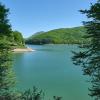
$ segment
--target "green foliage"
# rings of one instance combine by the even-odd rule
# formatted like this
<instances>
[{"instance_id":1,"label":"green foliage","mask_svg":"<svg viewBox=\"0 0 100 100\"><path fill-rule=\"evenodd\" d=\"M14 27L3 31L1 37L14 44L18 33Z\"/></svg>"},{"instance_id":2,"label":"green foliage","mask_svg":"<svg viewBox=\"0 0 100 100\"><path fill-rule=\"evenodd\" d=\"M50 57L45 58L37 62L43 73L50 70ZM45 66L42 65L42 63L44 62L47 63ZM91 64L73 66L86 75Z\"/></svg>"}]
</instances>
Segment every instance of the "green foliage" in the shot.
<instances>
[{"instance_id":1,"label":"green foliage","mask_svg":"<svg viewBox=\"0 0 100 100\"><path fill-rule=\"evenodd\" d=\"M85 34L85 28L83 27L76 27L74 28L67 28L57 29L46 32L41 32L43 33L33 35L27 39L26 38L26 43L31 44L47 44L51 43L56 44L72 44L85 43L86 41L83 37Z\"/></svg>"},{"instance_id":2,"label":"green foliage","mask_svg":"<svg viewBox=\"0 0 100 100\"><path fill-rule=\"evenodd\" d=\"M84 22L84 24L87 30L87 36L86 38L91 40L90 43L80 46L80 47L82 50L83 51L76 53L75 51L74 54L75 54L73 58L74 64L79 65L81 65L83 69L85 75L91 76L90 77L90 81L92 84L92 85L91 89L89 89L91 93L90 92L90 96L95 97L95 100L100 100L100 0L98 0L97 3L93 4L92 3L89 10L81 10L82 13L87 15L88 18L91 18L91 20L87 22Z\"/></svg>"},{"instance_id":3,"label":"green foliage","mask_svg":"<svg viewBox=\"0 0 100 100\"><path fill-rule=\"evenodd\" d=\"M6 41L10 39L8 38L10 38L12 34L10 33L12 32L11 25L9 23L9 19L8 21L7 17L9 13L9 9L8 9L3 5L0 3L0 40Z\"/></svg>"},{"instance_id":4,"label":"green foliage","mask_svg":"<svg viewBox=\"0 0 100 100\"><path fill-rule=\"evenodd\" d=\"M8 42L8 37L12 36L11 35L11 27L9 23L9 19L8 21L7 17L9 10L5 8L5 6L0 3L0 100L13 100L12 98L14 85L15 83L13 72L11 64L12 63L11 54L11 46L9 40Z\"/></svg>"},{"instance_id":5,"label":"green foliage","mask_svg":"<svg viewBox=\"0 0 100 100\"><path fill-rule=\"evenodd\" d=\"M9 9L8 9L3 5L0 3L0 40L5 41L11 42L10 43L10 44L24 47L24 43L25 45L24 40L20 32L16 31L13 31L12 33L11 25L9 23L9 19L7 18L9 13Z\"/></svg>"},{"instance_id":6,"label":"green foliage","mask_svg":"<svg viewBox=\"0 0 100 100\"><path fill-rule=\"evenodd\" d=\"M33 89L29 89L23 92L21 92L17 93L16 98L13 99L15 100L45 100L45 95L43 91L41 89L40 91L35 87L31 88ZM61 97L55 96L54 95L53 100L61 100L63 98ZM49 98L48 100L50 100Z\"/></svg>"},{"instance_id":7,"label":"green foliage","mask_svg":"<svg viewBox=\"0 0 100 100\"><path fill-rule=\"evenodd\" d=\"M10 36L8 36L4 34L1 36L0 35L0 40L3 41L8 41L9 43L12 47L13 48L19 48L17 47L24 48L25 46L25 42L21 33L17 31L13 31L8 35Z\"/></svg>"},{"instance_id":8,"label":"green foliage","mask_svg":"<svg viewBox=\"0 0 100 100\"><path fill-rule=\"evenodd\" d=\"M3 5L0 3L0 36L4 35L9 36L11 32L11 27L9 23L9 20L7 18L8 12L9 14L9 9L8 9Z\"/></svg>"},{"instance_id":9,"label":"green foliage","mask_svg":"<svg viewBox=\"0 0 100 100\"><path fill-rule=\"evenodd\" d=\"M25 47L25 43L23 37L21 33L17 31L13 31L12 34L13 41L13 45L19 47Z\"/></svg>"},{"instance_id":10,"label":"green foliage","mask_svg":"<svg viewBox=\"0 0 100 100\"><path fill-rule=\"evenodd\" d=\"M11 64L12 63L11 48L9 43L4 41L0 41L0 100L11 100L12 95L11 97L12 94L13 96L13 91L15 83L15 79Z\"/></svg>"},{"instance_id":11,"label":"green foliage","mask_svg":"<svg viewBox=\"0 0 100 100\"><path fill-rule=\"evenodd\" d=\"M26 91L23 93L22 94L20 98L22 100L43 100L44 96L44 94L41 89L41 91L38 91L36 87L32 87L34 88L31 90L30 89Z\"/></svg>"}]
</instances>

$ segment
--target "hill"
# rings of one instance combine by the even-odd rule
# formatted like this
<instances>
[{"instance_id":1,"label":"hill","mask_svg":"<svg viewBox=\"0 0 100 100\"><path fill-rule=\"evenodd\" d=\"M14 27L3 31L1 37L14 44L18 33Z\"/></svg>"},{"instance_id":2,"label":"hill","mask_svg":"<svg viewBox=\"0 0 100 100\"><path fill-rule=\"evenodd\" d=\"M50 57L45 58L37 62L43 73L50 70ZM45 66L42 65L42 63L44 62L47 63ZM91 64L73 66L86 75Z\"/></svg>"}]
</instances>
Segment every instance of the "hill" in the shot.
<instances>
[{"instance_id":1,"label":"hill","mask_svg":"<svg viewBox=\"0 0 100 100\"><path fill-rule=\"evenodd\" d=\"M87 40L82 37L85 35L85 28L81 26L81 27L68 28L64 28L52 30L47 32L39 32L39 34L35 34L25 40L26 44L72 44L85 43L86 41Z\"/></svg>"}]
</instances>

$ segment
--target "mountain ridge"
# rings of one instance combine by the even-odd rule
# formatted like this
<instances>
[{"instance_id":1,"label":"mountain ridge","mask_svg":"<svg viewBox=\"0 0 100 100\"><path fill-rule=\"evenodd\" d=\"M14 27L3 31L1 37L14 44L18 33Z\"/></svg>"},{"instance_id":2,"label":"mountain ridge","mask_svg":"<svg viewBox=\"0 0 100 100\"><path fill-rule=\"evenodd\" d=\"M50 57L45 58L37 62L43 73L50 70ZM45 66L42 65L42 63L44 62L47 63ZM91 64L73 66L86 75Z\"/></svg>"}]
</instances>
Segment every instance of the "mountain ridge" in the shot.
<instances>
[{"instance_id":1,"label":"mountain ridge","mask_svg":"<svg viewBox=\"0 0 100 100\"><path fill-rule=\"evenodd\" d=\"M80 27L66 28L61 28L52 30L38 34L34 34L25 40L25 43L28 44L74 44L85 43L86 41L87 40L83 38L85 34L85 30L86 31L84 27L82 26L78 26Z\"/></svg>"}]
</instances>

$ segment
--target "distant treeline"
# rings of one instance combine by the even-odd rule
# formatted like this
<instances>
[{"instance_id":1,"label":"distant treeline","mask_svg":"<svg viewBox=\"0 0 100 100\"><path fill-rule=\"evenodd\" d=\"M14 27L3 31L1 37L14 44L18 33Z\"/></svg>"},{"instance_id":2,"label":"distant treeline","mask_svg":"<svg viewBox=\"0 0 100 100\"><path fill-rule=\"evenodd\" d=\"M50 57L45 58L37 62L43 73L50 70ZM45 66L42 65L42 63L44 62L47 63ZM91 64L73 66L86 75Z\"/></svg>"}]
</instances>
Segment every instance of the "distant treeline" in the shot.
<instances>
[{"instance_id":1,"label":"distant treeline","mask_svg":"<svg viewBox=\"0 0 100 100\"><path fill-rule=\"evenodd\" d=\"M26 39L25 42L27 44L78 44L87 42L87 41L84 37L86 32L85 28L82 26L78 27L70 28L65 28L57 29L46 32L39 32Z\"/></svg>"}]
</instances>

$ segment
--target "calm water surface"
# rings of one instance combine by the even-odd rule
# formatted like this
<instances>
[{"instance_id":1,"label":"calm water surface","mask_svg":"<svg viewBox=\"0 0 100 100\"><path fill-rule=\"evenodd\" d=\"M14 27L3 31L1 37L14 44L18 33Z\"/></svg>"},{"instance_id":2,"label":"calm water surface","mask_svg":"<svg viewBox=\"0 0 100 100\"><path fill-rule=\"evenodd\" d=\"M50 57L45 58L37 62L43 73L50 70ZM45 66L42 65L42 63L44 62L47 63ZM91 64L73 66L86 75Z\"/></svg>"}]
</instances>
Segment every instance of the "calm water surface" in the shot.
<instances>
[{"instance_id":1,"label":"calm water surface","mask_svg":"<svg viewBox=\"0 0 100 100\"><path fill-rule=\"evenodd\" d=\"M35 86L44 91L46 96L45 95L45 100L53 100L51 99L54 95L56 96L60 96L64 98L61 100L92 100L88 95L89 92L88 91L89 83L85 82L87 81L86 76L83 76L82 73L81 68L74 65L73 64L71 60L71 57L74 55L70 52L73 50L77 51L78 50L76 46L74 45L35 45L27 45L30 47L36 50L37 51L32 52L22 53L16 53L14 59L14 68L16 75L17 81L18 81L17 85L19 90L21 90L31 88L34 86Z\"/></svg>"}]
</instances>

